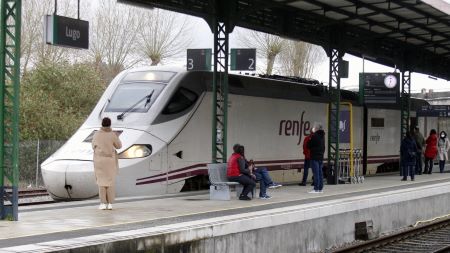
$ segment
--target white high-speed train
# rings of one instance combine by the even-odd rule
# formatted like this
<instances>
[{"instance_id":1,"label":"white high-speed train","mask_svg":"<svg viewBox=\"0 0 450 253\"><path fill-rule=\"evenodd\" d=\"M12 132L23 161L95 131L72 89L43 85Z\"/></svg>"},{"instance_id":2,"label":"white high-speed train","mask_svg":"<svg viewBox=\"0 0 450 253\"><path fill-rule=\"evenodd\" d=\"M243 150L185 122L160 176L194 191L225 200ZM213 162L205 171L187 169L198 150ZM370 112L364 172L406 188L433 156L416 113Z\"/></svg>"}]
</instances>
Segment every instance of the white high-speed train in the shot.
<instances>
[{"instance_id":1,"label":"white high-speed train","mask_svg":"<svg viewBox=\"0 0 450 253\"><path fill-rule=\"evenodd\" d=\"M181 69L166 67L156 67L122 71L110 84L85 122L67 142L41 165L43 178L48 191L54 199L61 200L95 198L98 193L93 168L91 140L95 131L99 129L103 117L111 117L113 130L119 132L123 147L119 152L119 173L117 179L116 191L118 196L131 196L154 195L179 192L185 187L204 183L207 176L206 164L211 161L212 88L212 72L188 72ZM232 153L232 145L237 142L246 146L246 155L260 165L268 167L274 180L281 182L300 180L303 166L302 139L316 121L327 126L327 106L328 98L326 88L319 84L299 83L292 79L279 80L241 75L229 75L228 131L228 154ZM357 93L342 91L342 100L353 104L353 148L363 148L365 135L367 148L368 174L376 173L377 166L399 160L400 112L398 108L390 107L367 108L366 115L367 131L364 135L364 108L357 103ZM413 108L425 101L413 100ZM347 143L340 147L348 147Z\"/></svg>"}]
</instances>

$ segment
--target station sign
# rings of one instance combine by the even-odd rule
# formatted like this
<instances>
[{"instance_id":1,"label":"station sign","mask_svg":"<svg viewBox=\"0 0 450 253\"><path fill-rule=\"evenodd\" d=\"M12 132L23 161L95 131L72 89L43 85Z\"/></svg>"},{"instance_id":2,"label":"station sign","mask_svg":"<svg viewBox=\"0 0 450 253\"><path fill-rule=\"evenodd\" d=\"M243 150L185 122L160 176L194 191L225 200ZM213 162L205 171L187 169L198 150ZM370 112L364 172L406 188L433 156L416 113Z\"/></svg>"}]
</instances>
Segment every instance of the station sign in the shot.
<instances>
[{"instance_id":1,"label":"station sign","mask_svg":"<svg viewBox=\"0 0 450 253\"><path fill-rule=\"evenodd\" d=\"M340 61L339 59L339 66L338 70L339 78L348 78L349 68L349 62L341 59Z\"/></svg>"},{"instance_id":2,"label":"station sign","mask_svg":"<svg viewBox=\"0 0 450 253\"><path fill-rule=\"evenodd\" d=\"M450 105L424 105L426 106L421 106L416 112L416 116L419 117L450 117Z\"/></svg>"},{"instance_id":3,"label":"station sign","mask_svg":"<svg viewBox=\"0 0 450 253\"><path fill-rule=\"evenodd\" d=\"M364 104L398 104L400 99L400 73L359 73L360 85L360 98Z\"/></svg>"},{"instance_id":4,"label":"station sign","mask_svg":"<svg viewBox=\"0 0 450 253\"><path fill-rule=\"evenodd\" d=\"M187 61L186 66L188 71L192 71L211 70L211 63L212 49L187 49Z\"/></svg>"},{"instance_id":5,"label":"station sign","mask_svg":"<svg viewBox=\"0 0 450 253\"><path fill-rule=\"evenodd\" d=\"M85 49L89 49L89 22L84 20L76 19L55 15L46 15L44 18L45 25L44 26L44 39L47 44L66 47Z\"/></svg>"},{"instance_id":6,"label":"station sign","mask_svg":"<svg viewBox=\"0 0 450 253\"><path fill-rule=\"evenodd\" d=\"M255 71L256 69L256 49L254 48L249 48L251 49L245 48L247 49L231 49L230 51L231 57L230 61L231 59L230 69L233 70L251 71Z\"/></svg>"}]
</instances>

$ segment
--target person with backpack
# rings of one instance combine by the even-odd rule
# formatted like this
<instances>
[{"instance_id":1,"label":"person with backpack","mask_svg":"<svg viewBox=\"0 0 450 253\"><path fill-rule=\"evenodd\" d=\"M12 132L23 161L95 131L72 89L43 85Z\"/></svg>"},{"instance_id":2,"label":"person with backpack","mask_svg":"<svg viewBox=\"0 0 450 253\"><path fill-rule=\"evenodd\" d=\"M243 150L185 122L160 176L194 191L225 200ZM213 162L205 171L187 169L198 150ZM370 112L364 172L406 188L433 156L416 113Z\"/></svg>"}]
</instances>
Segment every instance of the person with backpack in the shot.
<instances>
[{"instance_id":1,"label":"person with backpack","mask_svg":"<svg viewBox=\"0 0 450 253\"><path fill-rule=\"evenodd\" d=\"M407 181L407 177L409 173L412 182L413 180L414 182L416 159L417 151L417 147L415 141L412 136L414 135L409 132L407 132L405 138L402 140L400 150L401 161L402 173L403 177L401 181Z\"/></svg>"},{"instance_id":2,"label":"person with backpack","mask_svg":"<svg viewBox=\"0 0 450 253\"><path fill-rule=\"evenodd\" d=\"M439 163L440 173L443 173L445 164L445 161L448 160L448 151L450 147L450 143L446 133L445 131L441 131L440 133L440 137L438 141L438 147L439 159Z\"/></svg>"}]
</instances>

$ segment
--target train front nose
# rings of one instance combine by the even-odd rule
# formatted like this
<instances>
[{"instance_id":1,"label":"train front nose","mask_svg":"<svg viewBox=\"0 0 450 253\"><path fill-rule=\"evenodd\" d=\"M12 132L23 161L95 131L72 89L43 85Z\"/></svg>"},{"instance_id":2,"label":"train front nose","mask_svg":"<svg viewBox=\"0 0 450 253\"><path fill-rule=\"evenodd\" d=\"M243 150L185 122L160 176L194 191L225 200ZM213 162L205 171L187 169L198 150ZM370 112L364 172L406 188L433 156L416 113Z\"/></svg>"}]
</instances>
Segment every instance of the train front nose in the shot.
<instances>
[{"instance_id":1,"label":"train front nose","mask_svg":"<svg viewBox=\"0 0 450 253\"><path fill-rule=\"evenodd\" d=\"M98 196L98 188L96 184L93 165L93 161L57 160L44 165L42 165L42 175L48 192L49 192L53 199L58 200L74 200L89 199Z\"/></svg>"}]
</instances>

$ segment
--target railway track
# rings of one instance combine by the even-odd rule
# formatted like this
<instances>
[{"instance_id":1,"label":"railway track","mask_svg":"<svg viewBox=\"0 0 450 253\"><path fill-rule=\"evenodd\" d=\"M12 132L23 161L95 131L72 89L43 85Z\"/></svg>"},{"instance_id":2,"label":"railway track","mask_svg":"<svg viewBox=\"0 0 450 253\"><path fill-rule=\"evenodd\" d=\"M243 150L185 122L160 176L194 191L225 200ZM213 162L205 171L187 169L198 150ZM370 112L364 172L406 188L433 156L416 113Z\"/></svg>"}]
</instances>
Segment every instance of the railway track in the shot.
<instances>
[{"instance_id":1,"label":"railway track","mask_svg":"<svg viewBox=\"0 0 450 253\"><path fill-rule=\"evenodd\" d=\"M54 203L54 201L50 199L48 192L44 189L34 189L32 190L19 190L18 195L19 201L18 205L21 206L39 205L44 204Z\"/></svg>"},{"instance_id":2,"label":"railway track","mask_svg":"<svg viewBox=\"0 0 450 253\"><path fill-rule=\"evenodd\" d=\"M413 252L418 253L422 252L431 253L437 253L450 252L450 218L435 222L425 225L413 228L394 234L344 248L331 251L334 253L361 253L365 252L378 253L405 253Z\"/></svg>"}]
</instances>

